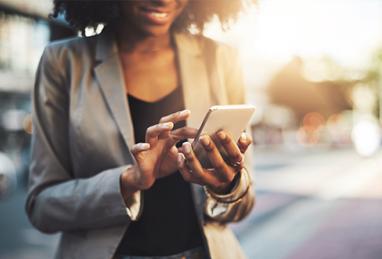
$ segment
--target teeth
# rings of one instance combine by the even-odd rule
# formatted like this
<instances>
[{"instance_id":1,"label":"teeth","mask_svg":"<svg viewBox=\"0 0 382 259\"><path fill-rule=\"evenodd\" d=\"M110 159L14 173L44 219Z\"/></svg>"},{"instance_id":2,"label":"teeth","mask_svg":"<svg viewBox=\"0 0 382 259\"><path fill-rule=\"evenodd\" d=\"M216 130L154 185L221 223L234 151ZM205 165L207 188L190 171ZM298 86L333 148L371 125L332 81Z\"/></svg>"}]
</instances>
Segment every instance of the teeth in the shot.
<instances>
[{"instance_id":1,"label":"teeth","mask_svg":"<svg viewBox=\"0 0 382 259\"><path fill-rule=\"evenodd\" d=\"M155 17L155 18L159 18L162 19L167 17L168 15L168 13L163 13L155 12L151 12L151 15Z\"/></svg>"}]
</instances>

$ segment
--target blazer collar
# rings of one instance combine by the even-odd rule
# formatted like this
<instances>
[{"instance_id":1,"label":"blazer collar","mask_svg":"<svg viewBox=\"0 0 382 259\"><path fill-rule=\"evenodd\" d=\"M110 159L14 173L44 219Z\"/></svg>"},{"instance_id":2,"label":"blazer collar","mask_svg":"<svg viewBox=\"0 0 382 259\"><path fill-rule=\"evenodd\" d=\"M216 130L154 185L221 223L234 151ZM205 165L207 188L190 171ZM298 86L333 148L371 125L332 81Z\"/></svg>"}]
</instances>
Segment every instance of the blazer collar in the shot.
<instances>
[{"instance_id":1,"label":"blazer collar","mask_svg":"<svg viewBox=\"0 0 382 259\"><path fill-rule=\"evenodd\" d=\"M202 122L204 116L208 110L211 104L210 78L207 72L205 57L203 54L203 38L199 36L195 36L190 34L181 33L175 35L175 39L179 64L179 69L183 90L185 107L191 111L191 115L187 122L187 125L195 128L199 128Z\"/></svg>"},{"instance_id":2,"label":"blazer collar","mask_svg":"<svg viewBox=\"0 0 382 259\"><path fill-rule=\"evenodd\" d=\"M96 36L96 45L95 60L96 58L95 74L105 99L105 100L120 131L126 144L130 147L134 144L134 133L130 111L128 105L123 73L122 67L118 53L118 48L115 40L113 31L108 28L106 28L100 35Z\"/></svg>"}]
</instances>

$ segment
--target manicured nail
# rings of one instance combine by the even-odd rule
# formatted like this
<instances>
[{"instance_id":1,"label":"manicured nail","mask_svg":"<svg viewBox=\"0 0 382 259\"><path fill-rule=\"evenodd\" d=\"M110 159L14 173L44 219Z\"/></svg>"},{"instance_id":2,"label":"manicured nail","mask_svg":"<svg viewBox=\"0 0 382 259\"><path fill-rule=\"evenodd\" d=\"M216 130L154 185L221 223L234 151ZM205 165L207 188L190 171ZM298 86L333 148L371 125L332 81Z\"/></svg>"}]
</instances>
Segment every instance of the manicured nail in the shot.
<instances>
[{"instance_id":1,"label":"manicured nail","mask_svg":"<svg viewBox=\"0 0 382 259\"><path fill-rule=\"evenodd\" d=\"M190 143L186 142L184 144L183 142L183 146L182 144L185 153L190 154L191 152L191 147Z\"/></svg>"},{"instance_id":2,"label":"manicured nail","mask_svg":"<svg viewBox=\"0 0 382 259\"><path fill-rule=\"evenodd\" d=\"M173 128L174 124L171 122L167 122L162 124L161 123L161 127L169 129Z\"/></svg>"},{"instance_id":3,"label":"manicured nail","mask_svg":"<svg viewBox=\"0 0 382 259\"><path fill-rule=\"evenodd\" d=\"M185 110L181 111L179 115L182 116L186 116L190 114L191 113L190 110Z\"/></svg>"},{"instance_id":4,"label":"manicured nail","mask_svg":"<svg viewBox=\"0 0 382 259\"><path fill-rule=\"evenodd\" d=\"M144 150L146 150L150 148L150 144L148 143L140 143L139 145L139 149Z\"/></svg>"},{"instance_id":5,"label":"manicured nail","mask_svg":"<svg viewBox=\"0 0 382 259\"><path fill-rule=\"evenodd\" d=\"M226 134L222 131L219 131L217 134L220 139L223 140L226 138Z\"/></svg>"},{"instance_id":6,"label":"manicured nail","mask_svg":"<svg viewBox=\"0 0 382 259\"><path fill-rule=\"evenodd\" d=\"M179 153L177 157L178 166L181 167L182 167L185 160L185 158L183 154Z\"/></svg>"},{"instance_id":7,"label":"manicured nail","mask_svg":"<svg viewBox=\"0 0 382 259\"><path fill-rule=\"evenodd\" d=\"M241 135L241 141L246 141L247 139L247 134L244 132L242 132Z\"/></svg>"},{"instance_id":8,"label":"manicured nail","mask_svg":"<svg viewBox=\"0 0 382 259\"><path fill-rule=\"evenodd\" d=\"M200 137L200 141L201 141L203 145L208 146L210 142L209 143L209 138L205 135L204 135Z\"/></svg>"}]
</instances>

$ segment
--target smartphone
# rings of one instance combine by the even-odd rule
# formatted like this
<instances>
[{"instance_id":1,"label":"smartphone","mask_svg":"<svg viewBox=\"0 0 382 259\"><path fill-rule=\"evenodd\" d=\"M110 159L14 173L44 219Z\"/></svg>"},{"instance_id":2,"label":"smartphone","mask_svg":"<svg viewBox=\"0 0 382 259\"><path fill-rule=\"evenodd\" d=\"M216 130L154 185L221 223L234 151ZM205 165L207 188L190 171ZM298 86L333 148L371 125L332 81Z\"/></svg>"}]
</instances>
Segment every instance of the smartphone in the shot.
<instances>
[{"instance_id":1,"label":"smartphone","mask_svg":"<svg viewBox=\"0 0 382 259\"><path fill-rule=\"evenodd\" d=\"M204 118L202 123L192 144L193 149L202 166L207 169L213 167L210 163L205 150L199 140L200 136L207 134L212 137L213 140L224 160L228 162L228 156L223 148L220 144L220 142L215 139L215 133L221 130L227 131L236 142L240 139L241 133L245 131L250 122L255 111L255 107L252 105L242 104L244 105L219 105L210 107Z\"/></svg>"}]
</instances>

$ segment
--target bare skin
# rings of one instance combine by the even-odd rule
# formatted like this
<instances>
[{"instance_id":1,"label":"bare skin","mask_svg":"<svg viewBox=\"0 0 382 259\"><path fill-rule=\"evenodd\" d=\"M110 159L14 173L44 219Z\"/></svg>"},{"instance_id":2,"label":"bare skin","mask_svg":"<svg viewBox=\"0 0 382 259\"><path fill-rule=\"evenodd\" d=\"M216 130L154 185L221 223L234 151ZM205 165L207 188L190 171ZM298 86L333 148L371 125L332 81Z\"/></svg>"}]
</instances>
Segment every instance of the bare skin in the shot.
<instances>
[{"instance_id":1,"label":"bare skin","mask_svg":"<svg viewBox=\"0 0 382 259\"><path fill-rule=\"evenodd\" d=\"M124 75L126 92L144 101L153 102L158 100L172 92L179 85L179 72L176 65L175 49L171 42L170 29L174 21L181 13L187 4L189 0L166 0L140 1L121 1L122 13L127 17L117 26L117 39ZM156 179L167 176L179 170L186 181L207 186L212 190L218 193L226 193L239 168L228 165L222 158L211 138L207 136L202 137L202 142L208 153L215 170L209 171L201 167L199 162L192 152L190 143L184 143L181 149L174 146L180 139L194 138L197 130L187 126L173 131L174 123L187 120L190 115L190 111L185 110L163 117L157 124L147 128L145 143L136 143L131 150L137 162L137 168L131 167L121 175L121 191L126 202L135 191L148 189L154 184ZM221 141L231 158L232 163L243 161L243 154L252 141L248 136L244 136L235 144L228 132L219 132L215 141Z\"/></svg>"},{"instance_id":2,"label":"bare skin","mask_svg":"<svg viewBox=\"0 0 382 259\"><path fill-rule=\"evenodd\" d=\"M156 51L140 52L136 51L132 52L121 52L120 56L124 70L124 75L126 91L133 96L148 102L154 102L162 98L170 93L177 87L179 80L177 69L176 70L175 55L173 49L169 46Z\"/></svg>"},{"instance_id":3,"label":"bare skin","mask_svg":"<svg viewBox=\"0 0 382 259\"><path fill-rule=\"evenodd\" d=\"M226 131L218 131L213 139L207 135L202 136L200 140L206 151L209 159L213 166L213 170L203 168L194 153L189 142L183 143L182 152L178 154L178 164L179 170L186 181L206 186L216 193L221 194L227 193L235 176L244 165L244 153L252 142L248 134L244 133L236 144ZM224 161L214 142L215 141L219 141L229 156L230 164ZM236 162L238 164L233 166Z\"/></svg>"}]
</instances>

